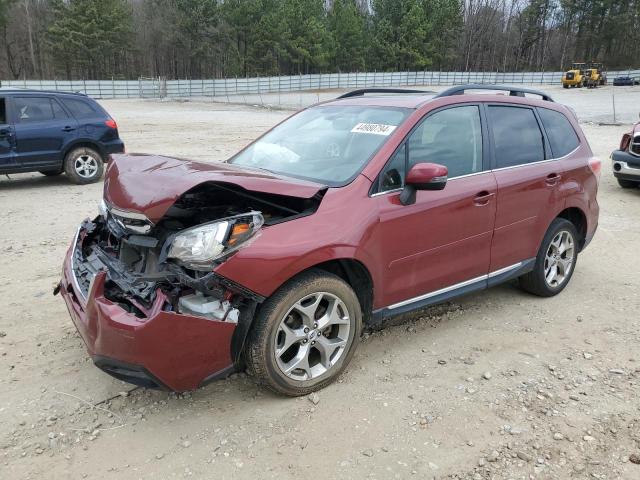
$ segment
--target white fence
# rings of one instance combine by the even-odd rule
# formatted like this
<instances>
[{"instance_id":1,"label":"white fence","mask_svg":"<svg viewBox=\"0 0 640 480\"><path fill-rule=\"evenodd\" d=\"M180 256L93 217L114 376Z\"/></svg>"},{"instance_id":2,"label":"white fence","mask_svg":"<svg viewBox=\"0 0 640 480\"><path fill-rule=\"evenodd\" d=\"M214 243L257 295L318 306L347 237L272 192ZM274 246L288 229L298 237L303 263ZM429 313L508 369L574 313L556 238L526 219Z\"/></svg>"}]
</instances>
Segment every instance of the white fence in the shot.
<instances>
[{"instance_id":1,"label":"white fence","mask_svg":"<svg viewBox=\"0 0 640 480\"><path fill-rule=\"evenodd\" d=\"M412 86L442 86L475 83L492 84L559 84L563 72L451 72L423 71L421 72L375 72L320 74L289 76L190 80L166 80L162 78L141 78L137 80L2 80L0 84L3 88L22 88L61 91L81 92L95 98L133 98L228 97L236 95L259 95L263 94L336 89L350 89L371 87ZM609 79L619 75L640 76L640 70L607 72Z\"/></svg>"}]
</instances>

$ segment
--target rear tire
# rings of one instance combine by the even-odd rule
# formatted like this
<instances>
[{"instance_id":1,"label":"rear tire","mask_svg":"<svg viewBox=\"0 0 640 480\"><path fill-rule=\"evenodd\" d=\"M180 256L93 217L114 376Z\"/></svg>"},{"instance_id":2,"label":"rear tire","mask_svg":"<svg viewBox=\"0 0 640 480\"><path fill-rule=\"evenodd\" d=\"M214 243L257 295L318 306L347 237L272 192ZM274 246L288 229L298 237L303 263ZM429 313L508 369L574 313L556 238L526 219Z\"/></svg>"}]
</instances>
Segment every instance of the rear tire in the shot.
<instances>
[{"instance_id":1,"label":"rear tire","mask_svg":"<svg viewBox=\"0 0 640 480\"><path fill-rule=\"evenodd\" d=\"M346 367L355 352L362 330L362 316L361 307L352 288L338 276L319 270L311 270L288 282L261 305L249 334L245 357L248 370L260 383L278 393L290 396L301 396L323 388L335 380Z\"/></svg>"},{"instance_id":2,"label":"rear tire","mask_svg":"<svg viewBox=\"0 0 640 480\"><path fill-rule=\"evenodd\" d=\"M620 186L621 187L625 189L637 188L639 184L639 182L623 179L618 178L617 181Z\"/></svg>"},{"instance_id":3,"label":"rear tire","mask_svg":"<svg viewBox=\"0 0 640 480\"><path fill-rule=\"evenodd\" d=\"M73 150L66 155L64 165L64 170L67 176L73 183L82 185L97 182L102 177L104 170L104 162L100 154L96 151L90 148L82 147Z\"/></svg>"},{"instance_id":4,"label":"rear tire","mask_svg":"<svg viewBox=\"0 0 640 480\"><path fill-rule=\"evenodd\" d=\"M555 218L551 224L544 237L536 258L534 269L530 272L520 277L519 281L521 288L528 292L541 297L549 297L559 294L566 286L572 277L577 261L579 241L579 236L574 224L564 218Z\"/></svg>"}]
</instances>

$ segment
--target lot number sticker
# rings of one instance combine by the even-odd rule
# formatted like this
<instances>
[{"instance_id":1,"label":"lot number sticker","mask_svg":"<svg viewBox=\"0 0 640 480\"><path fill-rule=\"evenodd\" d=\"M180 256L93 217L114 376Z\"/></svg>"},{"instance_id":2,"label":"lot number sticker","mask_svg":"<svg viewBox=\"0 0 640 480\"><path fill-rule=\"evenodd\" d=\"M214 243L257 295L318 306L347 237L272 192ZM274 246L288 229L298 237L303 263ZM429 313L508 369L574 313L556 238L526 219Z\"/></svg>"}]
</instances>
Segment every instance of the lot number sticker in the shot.
<instances>
[{"instance_id":1,"label":"lot number sticker","mask_svg":"<svg viewBox=\"0 0 640 480\"><path fill-rule=\"evenodd\" d=\"M396 128L396 126L391 125L368 123L359 123L350 131L353 133L360 133L373 134L387 136L391 134Z\"/></svg>"}]
</instances>

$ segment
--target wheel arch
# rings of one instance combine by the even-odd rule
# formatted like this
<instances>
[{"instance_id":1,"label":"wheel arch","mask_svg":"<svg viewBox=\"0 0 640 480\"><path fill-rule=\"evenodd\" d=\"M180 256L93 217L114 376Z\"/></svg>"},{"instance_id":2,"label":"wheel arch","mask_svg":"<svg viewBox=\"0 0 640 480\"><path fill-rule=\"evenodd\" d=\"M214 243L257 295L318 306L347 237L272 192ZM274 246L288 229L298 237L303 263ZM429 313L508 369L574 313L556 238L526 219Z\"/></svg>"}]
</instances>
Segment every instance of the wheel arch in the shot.
<instances>
[{"instance_id":1,"label":"wheel arch","mask_svg":"<svg viewBox=\"0 0 640 480\"><path fill-rule=\"evenodd\" d=\"M363 323L368 324L371 320L371 314L373 310L373 280L371 274L365 265L361 262L353 258L343 258L323 262L312 266L305 270L298 273L298 275L312 269L316 269L326 271L335 275L343 279L354 291L360 303L363 315Z\"/></svg>"},{"instance_id":2,"label":"wheel arch","mask_svg":"<svg viewBox=\"0 0 640 480\"><path fill-rule=\"evenodd\" d=\"M565 219L569 221L574 225L580 236L579 243L579 252L583 248L586 240L587 230L587 219L586 215L583 210L577 207L569 207L561 211L556 217Z\"/></svg>"},{"instance_id":3,"label":"wheel arch","mask_svg":"<svg viewBox=\"0 0 640 480\"><path fill-rule=\"evenodd\" d=\"M90 148L98 152L102 158L103 162L106 162L107 157L104 150L99 143L94 140L81 138L79 139L75 139L65 147L62 156L62 161L64 162L68 154L73 150L77 148Z\"/></svg>"}]
</instances>

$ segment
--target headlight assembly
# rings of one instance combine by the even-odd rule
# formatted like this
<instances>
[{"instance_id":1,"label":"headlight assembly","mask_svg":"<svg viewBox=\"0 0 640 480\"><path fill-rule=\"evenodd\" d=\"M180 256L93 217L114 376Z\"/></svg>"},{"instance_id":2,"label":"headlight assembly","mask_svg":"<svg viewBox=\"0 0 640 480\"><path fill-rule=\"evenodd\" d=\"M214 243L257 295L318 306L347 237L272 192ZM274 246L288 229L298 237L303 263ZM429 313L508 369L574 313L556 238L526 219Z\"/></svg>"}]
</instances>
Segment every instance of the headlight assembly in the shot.
<instances>
[{"instance_id":1,"label":"headlight assembly","mask_svg":"<svg viewBox=\"0 0 640 480\"><path fill-rule=\"evenodd\" d=\"M169 248L167 257L175 260L180 264L190 269L203 271L210 270L215 260L219 259L239 249L250 239L254 237L264 223L261 213L253 211L246 214L237 215L183 230L174 237Z\"/></svg>"}]
</instances>

